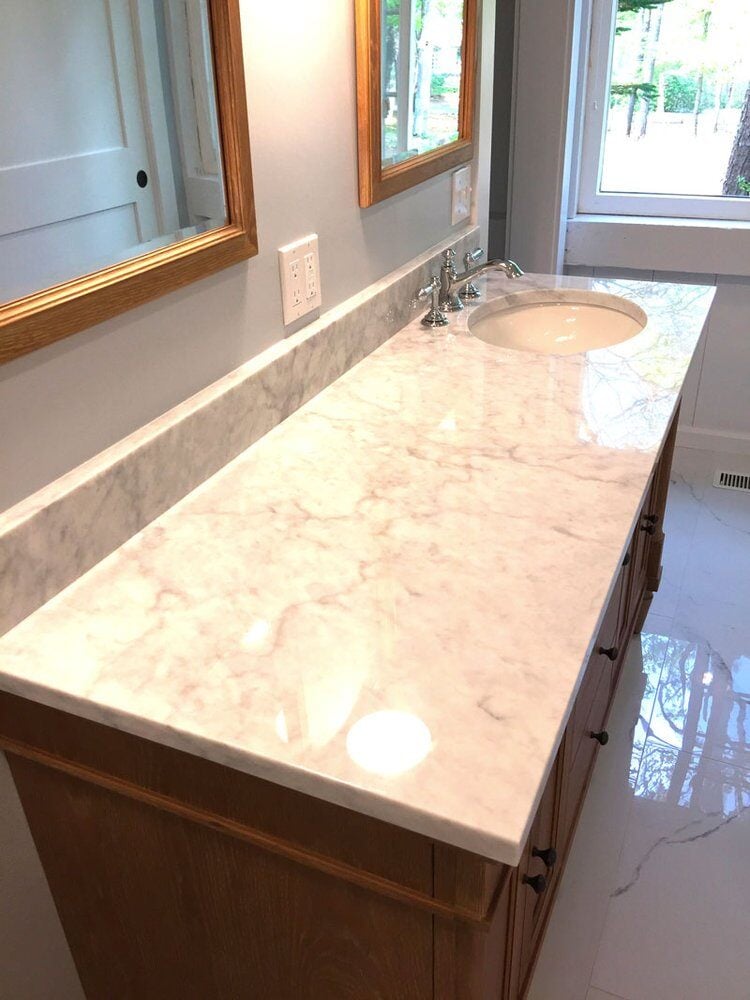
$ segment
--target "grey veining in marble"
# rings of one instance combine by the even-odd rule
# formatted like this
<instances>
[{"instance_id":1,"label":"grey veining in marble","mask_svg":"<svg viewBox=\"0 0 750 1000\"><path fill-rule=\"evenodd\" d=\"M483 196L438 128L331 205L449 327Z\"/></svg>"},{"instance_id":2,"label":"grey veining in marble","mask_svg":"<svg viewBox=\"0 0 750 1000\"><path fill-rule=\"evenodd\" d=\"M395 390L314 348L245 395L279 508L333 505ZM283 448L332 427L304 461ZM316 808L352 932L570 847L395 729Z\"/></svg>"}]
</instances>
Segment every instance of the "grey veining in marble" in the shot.
<instances>
[{"instance_id":1,"label":"grey veining in marble","mask_svg":"<svg viewBox=\"0 0 750 1000\"><path fill-rule=\"evenodd\" d=\"M282 342L16 506L0 514L0 635L15 625L195 488L394 334L414 313L413 294L439 268L439 255L446 245L456 246L460 254L476 245L478 230L472 227L421 256L325 314L320 320Z\"/></svg>"},{"instance_id":2,"label":"grey veining in marble","mask_svg":"<svg viewBox=\"0 0 750 1000\"><path fill-rule=\"evenodd\" d=\"M714 289L532 276L513 284L493 273L481 285L489 298L532 287L596 288L625 295L645 310L650 322L638 337L614 347L566 357L534 355L492 347L469 334L466 311L435 333L415 320L131 540L0 640L0 687L234 767L509 864L517 863L636 517L709 308Z\"/></svg>"}]
</instances>

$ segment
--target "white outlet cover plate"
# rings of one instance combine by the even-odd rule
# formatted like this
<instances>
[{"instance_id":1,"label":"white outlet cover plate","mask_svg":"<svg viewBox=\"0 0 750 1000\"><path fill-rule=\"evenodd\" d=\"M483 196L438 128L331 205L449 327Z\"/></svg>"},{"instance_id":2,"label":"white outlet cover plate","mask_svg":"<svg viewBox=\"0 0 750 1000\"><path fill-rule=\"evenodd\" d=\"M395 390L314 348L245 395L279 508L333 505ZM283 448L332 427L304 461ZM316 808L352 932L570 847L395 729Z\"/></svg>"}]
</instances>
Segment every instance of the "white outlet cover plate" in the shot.
<instances>
[{"instance_id":1,"label":"white outlet cover plate","mask_svg":"<svg viewBox=\"0 0 750 1000\"><path fill-rule=\"evenodd\" d=\"M452 177L452 205L451 224L455 225L470 218L471 213L472 181L471 166L467 165L453 172Z\"/></svg>"},{"instance_id":2,"label":"white outlet cover plate","mask_svg":"<svg viewBox=\"0 0 750 1000\"><path fill-rule=\"evenodd\" d=\"M319 309L322 303L318 243L318 235L312 234L278 249L284 322L287 326L306 315Z\"/></svg>"}]
</instances>

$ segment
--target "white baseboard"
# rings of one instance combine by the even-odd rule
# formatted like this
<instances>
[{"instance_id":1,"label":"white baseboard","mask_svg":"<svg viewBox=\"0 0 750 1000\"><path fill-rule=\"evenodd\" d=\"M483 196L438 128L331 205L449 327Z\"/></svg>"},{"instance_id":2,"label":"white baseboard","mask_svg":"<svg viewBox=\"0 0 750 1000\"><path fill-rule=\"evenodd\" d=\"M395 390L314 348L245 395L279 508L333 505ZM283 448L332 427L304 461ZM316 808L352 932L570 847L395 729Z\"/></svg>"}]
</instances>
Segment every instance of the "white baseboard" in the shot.
<instances>
[{"instance_id":1,"label":"white baseboard","mask_svg":"<svg viewBox=\"0 0 750 1000\"><path fill-rule=\"evenodd\" d=\"M750 434L737 433L686 426L678 426L676 445L683 447L711 451L728 454L745 455L750 456Z\"/></svg>"}]
</instances>

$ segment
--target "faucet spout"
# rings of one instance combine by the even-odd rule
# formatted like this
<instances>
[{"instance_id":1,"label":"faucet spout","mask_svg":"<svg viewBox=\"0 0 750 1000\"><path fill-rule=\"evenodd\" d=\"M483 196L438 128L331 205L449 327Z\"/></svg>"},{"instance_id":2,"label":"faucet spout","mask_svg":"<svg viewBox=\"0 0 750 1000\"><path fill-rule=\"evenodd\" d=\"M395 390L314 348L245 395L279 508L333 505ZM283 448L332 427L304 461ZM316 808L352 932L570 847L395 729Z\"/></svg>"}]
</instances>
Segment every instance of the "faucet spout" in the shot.
<instances>
[{"instance_id":1,"label":"faucet spout","mask_svg":"<svg viewBox=\"0 0 750 1000\"><path fill-rule=\"evenodd\" d=\"M471 280L489 270L500 270L504 272L507 278L512 279L522 277L524 273L517 263L509 259L494 259L466 269L462 274L458 274L453 280L453 284L461 284Z\"/></svg>"},{"instance_id":2,"label":"faucet spout","mask_svg":"<svg viewBox=\"0 0 750 1000\"><path fill-rule=\"evenodd\" d=\"M440 296L439 301L441 310L456 311L463 309L461 295L469 291L468 297L475 298L479 295L478 289L469 285L472 279L490 270L502 270L508 279L521 278L524 273L517 263L511 260L496 259L466 267L463 272L457 273L453 264L456 252L450 249L444 252L444 262L440 272ZM472 255L467 253L465 260L467 265ZM457 294L456 289L462 287L462 292Z\"/></svg>"}]
</instances>

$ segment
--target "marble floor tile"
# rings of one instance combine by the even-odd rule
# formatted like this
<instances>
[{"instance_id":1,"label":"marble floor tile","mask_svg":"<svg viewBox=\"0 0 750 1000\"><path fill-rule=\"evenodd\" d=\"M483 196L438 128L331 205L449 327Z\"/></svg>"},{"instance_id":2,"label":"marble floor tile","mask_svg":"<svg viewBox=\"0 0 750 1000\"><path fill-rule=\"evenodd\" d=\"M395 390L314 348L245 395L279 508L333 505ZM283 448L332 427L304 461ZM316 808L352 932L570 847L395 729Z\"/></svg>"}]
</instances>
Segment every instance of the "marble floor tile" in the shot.
<instances>
[{"instance_id":1,"label":"marble floor tile","mask_svg":"<svg viewBox=\"0 0 750 1000\"><path fill-rule=\"evenodd\" d=\"M640 638L634 636L626 666L627 676L637 670L639 681L640 699L634 725L630 730L631 756L629 773L631 788L635 785L642 751L651 728L652 718L663 669L672 643L673 625L671 619L650 612L646 620ZM610 728L623 727L615 704L612 710ZM638 660L637 668L632 662L636 656Z\"/></svg>"},{"instance_id":2,"label":"marble floor tile","mask_svg":"<svg viewBox=\"0 0 750 1000\"><path fill-rule=\"evenodd\" d=\"M652 612L663 616L672 617L676 611L681 589L702 507L703 486L699 488L674 470L670 484L669 503L665 517L665 542L661 585L652 603Z\"/></svg>"},{"instance_id":3,"label":"marble floor tile","mask_svg":"<svg viewBox=\"0 0 750 1000\"><path fill-rule=\"evenodd\" d=\"M688 449L677 449L667 511L663 585L652 606L639 641L633 641L608 726L612 753L600 754L529 995L537 1000L750 1000L750 716L750 496L713 488L713 473L718 467L750 471L750 461Z\"/></svg>"},{"instance_id":4,"label":"marble floor tile","mask_svg":"<svg viewBox=\"0 0 750 1000\"><path fill-rule=\"evenodd\" d=\"M671 639L656 692L647 735L664 746L750 769L750 625L714 627L712 642L673 622Z\"/></svg>"},{"instance_id":5,"label":"marble floor tile","mask_svg":"<svg viewBox=\"0 0 750 1000\"><path fill-rule=\"evenodd\" d=\"M656 696L652 720L652 735L668 746L750 768L750 495L720 490L708 484L702 495L701 508L673 620L669 628L673 639Z\"/></svg>"},{"instance_id":6,"label":"marble floor tile","mask_svg":"<svg viewBox=\"0 0 750 1000\"><path fill-rule=\"evenodd\" d=\"M690 484L698 497L702 497L712 480L719 456L710 451L683 447L676 447L672 465L672 479L680 479ZM735 461L734 459L741 460L736 456L728 456L724 455L723 460Z\"/></svg>"},{"instance_id":7,"label":"marble floor tile","mask_svg":"<svg viewBox=\"0 0 750 1000\"><path fill-rule=\"evenodd\" d=\"M620 857L616 885L610 897L590 985L633 1000L746 1000L750 995L750 867L747 863L750 838L750 772L697 755L686 754L649 739L644 750Z\"/></svg>"},{"instance_id":8,"label":"marble floor tile","mask_svg":"<svg viewBox=\"0 0 750 1000\"><path fill-rule=\"evenodd\" d=\"M550 920L527 1000L583 1000L587 992L610 895L616 887L620 851L633 798L631 784L633 732L640 714L646 678L643 672L640 646L637 637L631 645L608 725L611 737L605 753L600 754Z\"/></svg>"}]
</instances>

